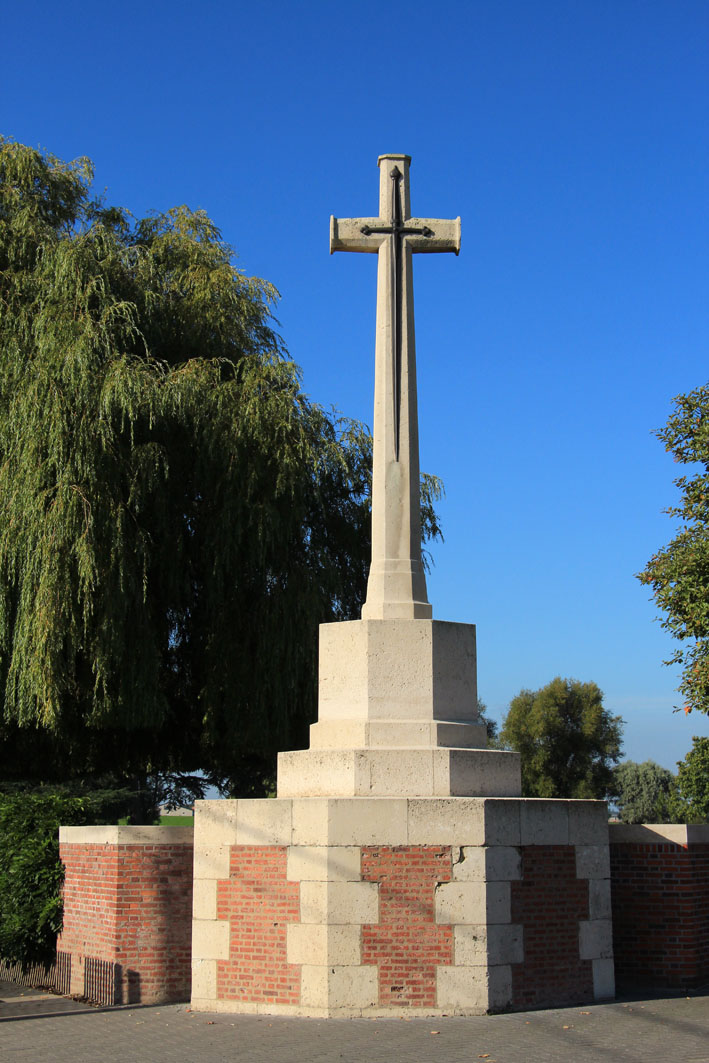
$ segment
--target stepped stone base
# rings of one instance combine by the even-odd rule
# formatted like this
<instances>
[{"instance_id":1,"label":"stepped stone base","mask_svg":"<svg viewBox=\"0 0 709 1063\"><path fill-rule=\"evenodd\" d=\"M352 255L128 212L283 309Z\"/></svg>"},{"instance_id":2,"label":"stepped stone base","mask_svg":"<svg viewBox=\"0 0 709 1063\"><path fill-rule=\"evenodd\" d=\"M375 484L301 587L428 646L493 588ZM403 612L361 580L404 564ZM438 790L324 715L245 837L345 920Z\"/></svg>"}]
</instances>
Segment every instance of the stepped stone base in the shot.
<instances>
[{"instance_id":1,"label":"stepped stone base","mask_svg":"<svg viewBox=\"0 0 709 1063\"><path fill-rule=\"evenodd\" d=\"M278 798L318 796L366 797L375 796L519 796L521 789L520 755L514 752L483 749L426 748L404 749L365 748L332 750L328 749L284 752L278 755Z\"/></svg>"},{"instance_id":2,"label":"stepped stone base","mask_svg":"<svg viewBox=\"0 0 709 1063\"><path fill-rule=\"evenodd\" d=\"M607 815L604 802L451 797L310 798L200 802L196 805L192 1005L195 1010L330 1017L471 1015L500 1010L590 1002L614 996Z\"/></svg>"}]
</instances>

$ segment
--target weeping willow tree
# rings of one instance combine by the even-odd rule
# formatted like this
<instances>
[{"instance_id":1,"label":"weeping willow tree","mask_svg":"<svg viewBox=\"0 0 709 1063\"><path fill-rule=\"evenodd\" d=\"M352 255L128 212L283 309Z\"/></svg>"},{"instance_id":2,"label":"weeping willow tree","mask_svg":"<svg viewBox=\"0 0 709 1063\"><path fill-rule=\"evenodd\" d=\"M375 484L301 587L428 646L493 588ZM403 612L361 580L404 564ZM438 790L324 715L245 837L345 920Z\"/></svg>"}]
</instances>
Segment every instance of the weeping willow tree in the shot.
<instances>
[{"instance_id":1,"label":"weeping willow tree","mask_svg":"<svg viewBox=\"0 0 709 1063\"><path fill-rule=\"evenodd\" d=\"M372 442L363 426L327 413L302 394L300 376L272 325L275 288L234 268L232 252L205 213L181 207L141 220L91 197L92 165L84 158L70 164L7 140L0 140L0 683L4 717L0 737L5 774L32 762L37 775L187 771L200 768L235 787L246 760L305 743L306 726L315 716L315 664L317 623L355 616L362 602L369 551L369 474ZM436 534L435 482L428 480L424 508L426 535Z\"/></svg>"}]
</instances>

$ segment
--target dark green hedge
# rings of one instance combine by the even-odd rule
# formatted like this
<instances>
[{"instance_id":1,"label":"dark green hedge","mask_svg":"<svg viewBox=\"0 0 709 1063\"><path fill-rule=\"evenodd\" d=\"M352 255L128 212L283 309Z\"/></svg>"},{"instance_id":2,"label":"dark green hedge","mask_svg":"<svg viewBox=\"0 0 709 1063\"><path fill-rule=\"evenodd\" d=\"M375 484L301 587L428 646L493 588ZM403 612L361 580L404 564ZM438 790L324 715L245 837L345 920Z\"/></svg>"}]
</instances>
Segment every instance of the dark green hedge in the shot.
<instances>
[{"instance_id":1,"label":"dark green hedge","mask_svg":"<svg viewBox=\"0 0 709 1063\"><path fill-rule=\"evenodd\" d=\"M0 957L9 961L27 963L51 963L54 958L57 935L62 925L61 887L63 879L63 868L59 860L58 830L60 825L84 825L116 822L116 806L125 803L125 796L112 792L90 793L78 796L55 790L42 789L29 792L0 793Z\"/></svg>"}]
</instances>

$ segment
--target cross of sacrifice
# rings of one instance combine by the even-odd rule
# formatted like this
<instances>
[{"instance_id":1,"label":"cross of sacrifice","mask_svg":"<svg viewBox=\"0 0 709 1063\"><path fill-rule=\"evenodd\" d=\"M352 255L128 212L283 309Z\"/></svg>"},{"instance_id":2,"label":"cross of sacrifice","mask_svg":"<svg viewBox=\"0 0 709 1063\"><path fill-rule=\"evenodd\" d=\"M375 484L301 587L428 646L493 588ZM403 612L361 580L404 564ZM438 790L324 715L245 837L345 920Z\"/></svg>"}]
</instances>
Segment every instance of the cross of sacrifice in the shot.
<instances>
[{"instance_id":1,"label":"cross of sacrifice","mask_svg":"<svg viewBox=\"0 0 709 1063\"><path fill-rule=\"evenodd\" d=\"M410 156L392 154L379 156L380 178L379 218L330 219L330 251L378 253L373 446L372 515L372 556L366 600L362 610L362 619L431 619L433 610L428 600L421 555L420 502L412 253L460 252L460 221L411 218L410 208L409 174Z\"/></svg>"}]
</instances>

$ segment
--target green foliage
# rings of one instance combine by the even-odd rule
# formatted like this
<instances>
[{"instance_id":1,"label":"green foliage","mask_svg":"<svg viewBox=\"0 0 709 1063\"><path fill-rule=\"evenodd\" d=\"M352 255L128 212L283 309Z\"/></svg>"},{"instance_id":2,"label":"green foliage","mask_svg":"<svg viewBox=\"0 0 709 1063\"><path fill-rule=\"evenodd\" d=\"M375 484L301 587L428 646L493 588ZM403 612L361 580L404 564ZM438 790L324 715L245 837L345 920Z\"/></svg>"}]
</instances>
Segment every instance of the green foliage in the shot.
<instances>
[{"instance_id":1,"label":"green foliage","mask_svg":"<svg viewBox=\"0 0 709 1063\"><path fill-rule=\"evenodd\" d=\"M617 765L613 770L611 792L618 807L618 816L623 823L661 823L680 822L683 818L676 799L677 780L673 774L653 761L640 762L626 761Z\"/></svg>"},{"instance_id":2,"label":"green foliage","mask_svg":"<svg viewBox=\"0 0 709 1063\"><path fill-rule=\"evenodd\" d=\"M523 690L512 700L500 734L500 747L520 751L522 761L522 794L528 797L605 798L611 784L613 764L619 760L622 736L622 719L609 714L603 707L603 696L596 684L557 678L538 691Z\"/></svg>"},{"instance_id":3,"label":"green foliage","mask_svg":"<svg viewBox=\"0 0 709 1063\"><path fill-rule=\"evenodd\" d=\"M655 601L665 615L661 623L681 644L666 664L682 666L682 675L679 687L686 713L695 710L709 714L709 384L675 399L675 410L658 436L677 463L700 466L692 475L680 477L674 482L681 492L680 504L667 509L667 513L680 521L680 530L667 546L653 556L638 577L642 583L650 587Z\"/></svg>"},{"instance_id":4,"label":"green foliage","mask_svg":"<svg viewBox=\"0 0 709 1063\"><path fill-rule=\"evenodd\" d=\"M694 736L692 749L687 753L683 761L678 762L678 789L683 818L687 822L709 822L709 738Z\"/></svg>"},{"instance_id":5,"label":"green foliage","mask_svg":"<svg viewBox=\"0 0 709 1063\"><path fill-rule=\"evenodd\" d=\"M477 701L478 722L484 724L486 727L488 748L498 748L499 742L499 727L497 722L487 716L487 707L479 697Z\"/></svg>"},{"instance_id":6,"label":"green foliage","mask_svg":"<svg viewBox=\"0 0 709 1063\"><path fill-rule=\"evenodd\" d=\"M369 554L370 436L361 425L328 413L302 394L299 372L273 328L274 286L235 269L232 252L204 212L178 207L142 220L90 198L91 164L85 159L70 164L0 138L0 692L4 721L0 726L0 756L20 776L49 779L118 770L130 778L206 769L211 778L238 793L240 773L254 761L272 764L276 749L306 745L307 726L314 717L317 624L357 616L364 595ZM435 478L423 479L424 537L439 534L433 504L441 489Z\"/></svg>"},{"instance_id":7,"label":"green foliage","mask_svg":"<svg viewBox=\"0 0 709 1063\"><path fill-rule=\"evenodd\" d=\"M59 826L111 822L118 807L125 802L125 795L105 792L73 796L61 791L47 790L34 792L0 793L0 957L12 962L35 963L52 963L56 946L56 936L62 926L62 903L60 893L64 870L59 860L58 836Z\"/></svg>"}]
</instances>

